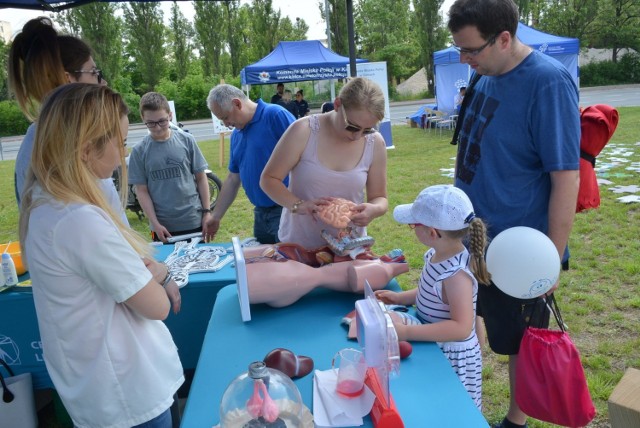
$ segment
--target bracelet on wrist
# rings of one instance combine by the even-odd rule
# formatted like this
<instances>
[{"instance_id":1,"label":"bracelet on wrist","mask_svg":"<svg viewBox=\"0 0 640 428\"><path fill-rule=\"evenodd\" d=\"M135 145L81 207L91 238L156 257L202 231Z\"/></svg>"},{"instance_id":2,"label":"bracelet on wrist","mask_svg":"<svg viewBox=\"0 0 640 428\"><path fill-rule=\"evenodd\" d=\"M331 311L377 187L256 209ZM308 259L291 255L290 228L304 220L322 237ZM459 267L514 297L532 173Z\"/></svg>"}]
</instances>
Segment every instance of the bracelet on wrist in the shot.
<instances>
[{"instance_id":1,"label":"bracelet on wrist","mask_svg":"<svg viewBox=\"0 0 640 428\"><path fill-rule=\"evenodd\" d=\"M168 271L167 275L162 284L162 286L164 289L173 278L172 273Z\"/></svg>"},{"instance_id":2,"label":"bracelet on wrist","mask_svg":"<svg viewBox=\"0 0 640 428\"><path fill-rule=\"evenodd\" d=\"M297 213L300 206L304 201L301 199L297 201L293 204L291 211L294 215L295 214Z\"/></svg>"},{"instance_id":3,"label":"bracelet on wrist","mask_svg":"<svg viewBox=\"0 0 640 428\"><path fill-rule=\"evenodd\" d=\"M197 210L199 211L197 212L203 213L201 214L210 213L213 211L211 209L207 208L201 208Z\"/></svg>"}]
</instances>

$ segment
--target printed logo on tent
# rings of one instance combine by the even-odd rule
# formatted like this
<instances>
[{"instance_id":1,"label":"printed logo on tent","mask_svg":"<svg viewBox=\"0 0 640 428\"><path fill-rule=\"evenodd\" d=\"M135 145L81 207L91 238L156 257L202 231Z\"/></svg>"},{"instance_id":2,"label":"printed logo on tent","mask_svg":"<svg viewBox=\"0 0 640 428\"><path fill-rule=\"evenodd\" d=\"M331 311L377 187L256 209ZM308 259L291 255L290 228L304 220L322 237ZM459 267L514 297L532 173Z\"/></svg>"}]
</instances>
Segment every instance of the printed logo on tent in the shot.
<instances>
[{"instance_id":1,"label":"printed logo on tent","mask_svg":"<svg viewBox=\"0 0 640 428\"><path fill-rule=\"evenodd\" d=\"M20 355L19 349L17 344L9 337L0 334L0 357L9 365L16 365L21 364Z\"/></svg>"},{"instance_id":2,"label":"printed logo on tent","mask_svg":"<svg viewBox=\"0 0 640 428\"><path fill-rule=\"evenodd\" d=\"M454 84L457 90L458 90L462 87L467 87L467 81L463 79L460 79L456 80L455 84Z\"/></svg>"},{"instance_id":3,"label":"printed logo on tent","mask_svg":"<svg viewBox=\"0 0 640 428\"><path fill-rule=\"evenodd\" d=\"M543 43L538 49L540 52L545 53L548 49L548 43Z\"/></svg>"},{"instance_id":4,"label":"printed logo on tent","mask_svg":"<svg viewBox=\"0 0 640 428\"><path fill-rule=\"evenodd\" d=\"M259 73L258 77L261 82L268 82L270 79L270 75L268 72L264 71L260 73Z\"/></svg>"}]
</instances>

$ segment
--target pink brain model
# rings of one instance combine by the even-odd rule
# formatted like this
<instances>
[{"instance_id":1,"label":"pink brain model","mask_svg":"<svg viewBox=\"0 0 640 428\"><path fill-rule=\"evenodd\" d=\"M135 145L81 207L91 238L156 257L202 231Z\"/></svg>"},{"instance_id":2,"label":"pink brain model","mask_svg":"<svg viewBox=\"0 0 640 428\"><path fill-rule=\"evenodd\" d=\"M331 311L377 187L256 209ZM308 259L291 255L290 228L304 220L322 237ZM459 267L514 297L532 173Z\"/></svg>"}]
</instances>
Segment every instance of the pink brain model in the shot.
<instances>
[{"instance_id":1,"label":"pink brain model","mask_svg":"<svg viewBox=\"0 0 640 428\"><path fill-rule=\"evenodd\" d=\"M317 213L318 218L325 223L338 229L343 229L347 227L351 220L351 216L355 213L351 210L357 206L354 202L341 198L335 198L329 205L321 205Z\"/></svg>"}]
</instances>

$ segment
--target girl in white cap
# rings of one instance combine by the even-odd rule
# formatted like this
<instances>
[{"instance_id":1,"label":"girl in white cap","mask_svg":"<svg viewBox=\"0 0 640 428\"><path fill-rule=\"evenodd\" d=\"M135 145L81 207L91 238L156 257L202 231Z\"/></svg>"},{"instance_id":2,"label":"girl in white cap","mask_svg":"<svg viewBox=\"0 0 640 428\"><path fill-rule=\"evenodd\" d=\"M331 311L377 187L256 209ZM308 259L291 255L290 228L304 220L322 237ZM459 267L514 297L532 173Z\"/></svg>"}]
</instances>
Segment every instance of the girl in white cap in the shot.
<instances>
[{"instance_id":1,"label":"girl in white cap","mask_svg":"<svg viewBox=\"0 0 640 428\"><path fill-rule=\"evenodd\" d=\"M377 298L387 304L416 305L416 316L394 312L392 316L399 340L437 342L478 408L481 409L482 361L481 351L475 328L478 281L488 283L489 277L484 260L484 252L487 244L486 227L482 220L476 217L470 200L462 190L448 185L436 185L424 189L412 204L396 206L393 213L396 221L407 224L414 230L418 239L430 249L424 254L425 263L417 288L401 292L386 290L375 291Z\"/></svg>"}]
</instances>

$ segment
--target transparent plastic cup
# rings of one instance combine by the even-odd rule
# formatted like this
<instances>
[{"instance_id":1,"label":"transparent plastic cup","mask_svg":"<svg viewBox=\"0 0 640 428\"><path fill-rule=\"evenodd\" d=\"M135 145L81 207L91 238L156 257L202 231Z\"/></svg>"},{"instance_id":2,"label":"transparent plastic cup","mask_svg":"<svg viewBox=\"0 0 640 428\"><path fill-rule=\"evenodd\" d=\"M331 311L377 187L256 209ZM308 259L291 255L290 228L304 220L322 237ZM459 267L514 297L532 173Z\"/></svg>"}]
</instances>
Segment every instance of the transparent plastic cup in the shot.
<instances>
[{"instance_id":1,"label":"transparent plastic cup","mask_svg":"<svg viewBox=\"0 0 640 428\"><path fill-rule=\"evenodd\" d=\"M366 364L364 354L359 350L351 348L346 348L336 353L332 362L332 369L337 371L337 377L336 392L343 396L350 398L360 396L364 390L364 383L366 372Z\"/></svg>"}]
</instances>

